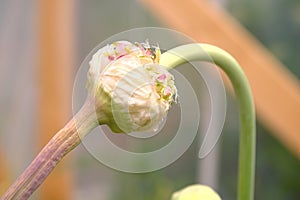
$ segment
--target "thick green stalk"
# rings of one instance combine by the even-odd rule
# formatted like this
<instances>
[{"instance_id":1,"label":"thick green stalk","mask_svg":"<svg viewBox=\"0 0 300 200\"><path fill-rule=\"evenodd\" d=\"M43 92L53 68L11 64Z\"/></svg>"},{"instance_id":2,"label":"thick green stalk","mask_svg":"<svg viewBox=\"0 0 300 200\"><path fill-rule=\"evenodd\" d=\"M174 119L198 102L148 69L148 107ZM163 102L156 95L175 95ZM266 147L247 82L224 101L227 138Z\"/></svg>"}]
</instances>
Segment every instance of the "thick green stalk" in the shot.
<instances>
[{"instance_id":1,"label":"thick green stalk","mask_svg":"<svg viewBox=\"0 0 300 200\"><path fill-rule=\"evenodd\" d=\"M170 50L161 55L160 64L168 68L173 68L186 62L195 61L204 61L213 63L219 66L227 75L231 81L239 104L240 120L240 131L239 158L238 190L238 200L253 200L254 194L255 159L256 132L255 123L255 112L252 94L251 95L251 90L246 77L243 71L235 59L225 51L212 45L204 44L189 44L187 45L180 46Z\"/></svg>"}]
</instances>

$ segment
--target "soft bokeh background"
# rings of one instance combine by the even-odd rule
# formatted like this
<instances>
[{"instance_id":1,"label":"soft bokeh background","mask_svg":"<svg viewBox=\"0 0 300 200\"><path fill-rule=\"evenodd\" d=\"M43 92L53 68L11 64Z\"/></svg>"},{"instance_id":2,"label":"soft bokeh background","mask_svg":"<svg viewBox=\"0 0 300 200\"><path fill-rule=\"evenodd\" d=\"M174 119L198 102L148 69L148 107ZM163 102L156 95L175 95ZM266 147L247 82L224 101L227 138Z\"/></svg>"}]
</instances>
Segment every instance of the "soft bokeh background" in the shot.
<instances>
[{"instance_id":1,"label":"soft bokeh background","mask_svg":"<svg viewBox=\"0 0 300 200\"><path fill-rule=\"evenodd\" d=\"M36 144L38 113L38 87L40 83L38 65L39 46L38 41L38 10L37 2L33 0L0 0L0 135L0 192L22 172L33 158L39 148ZM170 166L156 172L145 174L129 174L118 172L102 165L86 152L83 146L80 146L72 153L68 169L72 172L72 199L109 199L113 200L122 199L168 199L172 192L189 184L201 182L201 161L197 160L198 143L194 142L185 154L178 160ZM231 14L242 24L282 62L295 76L300 77L300 8L300 2L296 0L267 0L263 1L253 0L213 0ZM166 26L136 0L94 0L80 1L71 1L75 10L74 29L70 37L74 38L73 72L70 76L73 82L76 71L87 54L99 43L114 34L136 27L159 26ZM255 199L292 200L300 198L300 163L298 158L290 152L258 120L257 125L257 155L256 190ZM215 163L211 168L217 179L210 181L224 199L234 199L236 193L238 133L238 111L234 97L228 92L228 110L223 134L216 152L212 153ZM71 108L71 97L69 97L70 106L67 110ZM71 118L71 111L67 114ZM39 199L36 194L34 198Z\"/></svg>"}]
</instances>

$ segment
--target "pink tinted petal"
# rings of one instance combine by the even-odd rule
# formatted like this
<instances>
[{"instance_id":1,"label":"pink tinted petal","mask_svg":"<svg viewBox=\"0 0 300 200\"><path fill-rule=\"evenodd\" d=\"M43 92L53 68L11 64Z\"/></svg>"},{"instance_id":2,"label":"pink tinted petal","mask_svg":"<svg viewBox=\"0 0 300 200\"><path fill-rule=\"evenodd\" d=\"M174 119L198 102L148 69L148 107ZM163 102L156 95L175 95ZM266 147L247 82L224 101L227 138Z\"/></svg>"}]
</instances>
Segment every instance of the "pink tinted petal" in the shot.
<instances>
[{"instance_id":1,"label":"pink tinted petal","mask_svg":"<svg viewBox=\"0 0 300 200\"><path fill-rule=\"evenodd\" d=\"M172 94L172 90L168 87L166 87L164 91L164 94L162 95L166 96L170 96Z\"/></svg>"},{"instance_id":2,"label":"pink tinted petal","mask_svg":"<svg viewBox=\"0 0 300 200\"><path fill-rule=\"evenodd\" d=\"M126 55L127 54L122 54L118 56L115 58L118 59Z\"/></svg>"},{"instance_id":3,"label":"pink tinted petal","mask_svg":"<svg viewBox=\"0 0 300 200\"><path fill-rule=\"evenodd\" d=\"M114 44L115 46L115 53L116 59L120 58L124 56L132 53L138 50L138 48L134 45L128 42L122 41L123 42L118 42Z\"/></svg>"},{"instance_id":4,"label":"pink tinted petal","mask_svg":"<svg viewBox=\"0 0 300 200\"><path fill-rule=\"evenodd\" d=\"M111 61L112 61L116 58L112 55L108 55L108 59Z\"/></svg>"},{"instance_id":5,"label":"pink tinted petal","mask_svg":"<svg viewBox=\"0 0 300 200\"><path fill-rule=\"evenodd\" d=\"M166 78L167 77L166 74L161 74L161 75L157 77L157 79L158 81L163 82Z\"/></svg>"},{"instance_id":6,"label":"pink tinted petal","mask_svg":"<svg viewBox=\"0 0 300 200\"><path fill-rule=\"evenodd\" d=\"M141 51L143 55L146 55L146 50L141 46L139 46Z\"/></svg>"},{"instance_id":7,"label":"pink tinted petal","mask_svg":"<svg viewBox=\"0 0 300 200\"><path fill-rule=\"evenodd\" d=\"M117 54L123 55L127 54L127 51L124 49L128 46L126 44L122 43L121 43L116 46L116 50Z\"/></svg>"},{"instance_id":8,"label":"pink tinted petal","mask_svg":"<svg viewBox=\"0 0 300 200\"><path fill-rule=\"evenodd\" d=\"M145 51L145 55L151 57L152 56L152 52L148 49Z\"/></svg>"}]
</instances>

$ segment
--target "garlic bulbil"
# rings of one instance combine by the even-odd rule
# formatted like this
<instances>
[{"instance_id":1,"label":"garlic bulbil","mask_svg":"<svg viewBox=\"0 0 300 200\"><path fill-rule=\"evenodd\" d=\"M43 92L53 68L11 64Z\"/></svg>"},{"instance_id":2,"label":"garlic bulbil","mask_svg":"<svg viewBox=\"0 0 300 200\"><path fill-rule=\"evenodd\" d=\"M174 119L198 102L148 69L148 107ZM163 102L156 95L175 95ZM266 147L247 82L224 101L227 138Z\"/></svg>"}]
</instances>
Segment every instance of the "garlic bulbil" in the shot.
<instances>
[{"instance_id":1,"label":"garlic bulbil","mask_svg":"<svg viewBox=\"0 0 300 200\"><path fill-rule=\"evenodd\" d=\"M95 108L96 112L101 112L105 113L106 119L99 119L99 124L106 124L115 132L122 132L126 133L142 131L155 131L158 127L160 123L166 115L172 103L176 101L177 95L177 90L174 84L174 77L165 69L159 65L159 61L160 51L158 47L151 47L148 42L144 43L137 43L133 44L127 41L118 41L104 47L99 50L94 54L90 63L90 68L88 74L88 80L87 87L90 93L94 94L95 100Z\"/></svg>"}]
</instances>

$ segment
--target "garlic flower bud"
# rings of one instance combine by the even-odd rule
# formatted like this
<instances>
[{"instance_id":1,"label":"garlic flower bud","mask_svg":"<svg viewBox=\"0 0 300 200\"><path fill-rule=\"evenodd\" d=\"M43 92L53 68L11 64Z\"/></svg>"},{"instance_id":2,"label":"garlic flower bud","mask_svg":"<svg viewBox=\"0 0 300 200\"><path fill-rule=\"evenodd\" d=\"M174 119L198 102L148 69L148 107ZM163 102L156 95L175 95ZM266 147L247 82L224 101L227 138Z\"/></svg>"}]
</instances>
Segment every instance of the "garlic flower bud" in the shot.
<instances>
[{"instance_id":1,"label":"garlic flower bud","mask_svg":"<svg viewBox=\"0 0 300 200\"><path fill-rule=\"evenodd\" d=\"M97 51L90 62L90 68L88 74L88 82L87 86L90 92L93 92L96 101L102 101L101 108L96 108L97 112L104 112L108 119L98 119L100 124L106 124L115 132L128 132L156 130L163 119L166 116L171 104L176 100L177 92L174 82L174 77L165 69L159 65L159 59L160 51L158 47L151 49L148 42L139 44L140 43L133 44L126 41L118 41Z\"/></svg>"},{"instance_id":2,"label":"garlic flower bud","mask_svg":"<svg viewBox=\"0 0 300 200\"><path fill-rule=\"evenodd\" d=\"M192 185L174 193L171 200L221 200L221 199L217 193L214 190L207 186L203 185Z\"/></svg>"}]
</instances>

